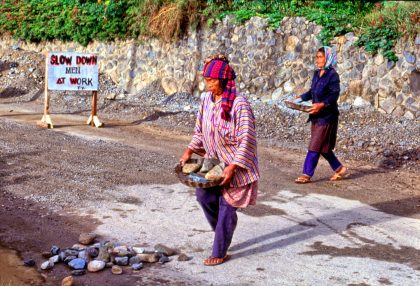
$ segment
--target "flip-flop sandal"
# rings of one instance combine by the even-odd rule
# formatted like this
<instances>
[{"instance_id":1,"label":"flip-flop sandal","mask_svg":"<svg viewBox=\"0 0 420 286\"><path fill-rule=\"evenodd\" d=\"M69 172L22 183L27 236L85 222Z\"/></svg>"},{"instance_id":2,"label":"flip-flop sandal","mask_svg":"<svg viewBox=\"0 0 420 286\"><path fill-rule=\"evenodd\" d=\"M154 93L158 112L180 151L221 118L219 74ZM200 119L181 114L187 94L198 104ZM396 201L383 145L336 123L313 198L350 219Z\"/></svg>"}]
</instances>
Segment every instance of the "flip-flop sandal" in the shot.
<instances>
[{"instance_id":1,"label":"flip-flop sandal","mask_svg":"<svg viewBox=\"0 0 420 286\"><path fill-rule=\"evenodd\" d=\"M342 175L336 174L334 174L330 179L330 181L339 181L344 179L350 176L350 174L348 173L346 173Z\"/></svg>"},{"instance_id":2,"label":"flip-flop sandal","mask_svg":"<svg viewBox=\"0 0 420 286\"><path fill-rule=\"evenodd\" d=\"M348 168L344 167L342 168L346 168L344 169L346 170L337 172L330 178L330 181L339 181L344 179L348 177L350 174L348 170Z\"/></svg>"},{"instance_id":3,"label":"flip-flop sandal","mask_svg":"<svg viewBox=\"0 0 420 286\"><path fill-rule=\"evenodd\" d=\"M304 175L300 176L295 180L295 183L299 184L303 184L310 183L311 181L311 177Z\"/></svg>"},{"instance_id":4,"label":"flip-flop sandal","mask_svg":"<svg viewBox=\"0 0 420 286\"><path fill-rule=\"evenodd\" d=\"M229 257L227 254L226 256L222 258L210 256L206 259L203 262L205 266L214 266L219 265L223 263L229 259Z\"/></svg>"}]
</instances>

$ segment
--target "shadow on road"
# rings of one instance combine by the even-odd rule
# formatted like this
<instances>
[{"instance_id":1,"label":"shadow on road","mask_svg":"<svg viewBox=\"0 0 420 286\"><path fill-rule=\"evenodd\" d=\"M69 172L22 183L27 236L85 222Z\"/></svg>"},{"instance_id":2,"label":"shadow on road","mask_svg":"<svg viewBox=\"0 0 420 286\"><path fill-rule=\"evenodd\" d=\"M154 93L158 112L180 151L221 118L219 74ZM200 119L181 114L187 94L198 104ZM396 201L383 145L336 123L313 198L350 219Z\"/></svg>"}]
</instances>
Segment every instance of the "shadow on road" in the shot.
<instances>
[{"instance_id":1,"label":"shadow on road","mask_svg":"<svg viewBox=\"0 0 420 286\"><path fill-rule=\"evenodd\" d=\"M130 122L131 123L110 123L105 126L110 127L130 126L139 125L145 122L149 122L158 120L161 117L175 115L181 112L182 111L171 112L156 110L151 114L142 119Z\"/></svg>"},{"instance_id":2,"label":"shadow on road","mask_svg":"<svg viewBox=\"0 0 420 286\"><path fill-rule=\"evenodd\" d=\"M8 87L4 89L0 92L0 98L9 98L18 97L26 94L27 92L27 91L17 88L12 87Z\"/></svg>"},{"instance_id":3,"label":"shadow on road","mask_svg":"<svg viewBox=\"0 0 420 286\"><path fill-rule=\"evenodd\" d=\"M356 256L370 257L374 259L399 262L409 264L416 269L420 269L420 249L408 247L395 248L393 245L377 243L370 238L363 238L349 230L355 226L362 226L371 227L374 232L377 231L374 226L381 223L394 220L400 217L380 212L385 211L389 208L395 209L402 205L411 205L411 208L406 208L404 215L420 214L420 196L410 198L387 201L354 209L337 212L318 217L314 215L312 219L301 222L293 226L273 231L273 232L256 237L232 246L229 250L235 252L231 259L235 259L250 256L256 253L263 253L300 243L318 237L323 237L331 235L337 235L348 241L356 246L365 250L365 252L359 251ZM351 251L329 246L322 247L322 243L316 242L313 246L316 251L303 253L311 255L318 254L328 254L333 255L334 253L338 256L344 253L348 256L351 256ZM278 219L288 219L294 221L296 219L290 219L286 216ZM368 252L365 243L371 244L367 247L372 250ZM378 249L387 250L376 253ZM387 233L388 239L393 239ZM408 254L411 259L406 259ZM358 241L364 242L361 245Z\"/></svg>"}]
</instances>

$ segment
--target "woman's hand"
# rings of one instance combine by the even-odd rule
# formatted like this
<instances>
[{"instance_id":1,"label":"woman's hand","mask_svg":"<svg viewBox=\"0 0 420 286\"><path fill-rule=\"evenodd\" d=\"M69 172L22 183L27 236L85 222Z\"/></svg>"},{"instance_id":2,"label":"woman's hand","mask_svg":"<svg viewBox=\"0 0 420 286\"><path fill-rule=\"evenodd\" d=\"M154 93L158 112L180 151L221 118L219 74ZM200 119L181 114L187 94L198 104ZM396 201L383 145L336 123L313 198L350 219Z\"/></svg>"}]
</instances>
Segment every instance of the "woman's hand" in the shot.
<instances>
[{"instance_id":1,"label":"woman's hand","mask_svg":"<svg viewBox=\"0 0 420 286\"><path fill-rule=\"evenodd\" d=\"M292 100L292 101L296 101L297 99L301 99L301 97L302 96L299 95L295 96Z\"/></svg>"},{"instance_id":2,"label":"woman's hand","mask_svg":"<svg viewBox=\"0 0 420 286\"><path fill-rule=\"evenodd\" d=\"M224 179L223 180L220 184L220 185L224 185L228 183L232 178L234 174L237 167L237 165L233 164L229 165L224 169L223 175Z\"/></svg>"},{"instance_id":3,"label":"woman's hand","mask_svg":"<svg viewBox=\"0 0 420 286\"><path fill-rule=\"evenodd\" d=\"M320 112L320 110L326 105L323 103L313 103L311 107L308 111L309 111L309 114L316 114Z\"/></svg>"},{"instance_id":4,"label":"woman's hand","mask_svg":"<svg viewBox=\"0 0 420 286\"><path fill-rule=\"evenodd\" d=\"M186 162L190 159L193 153L191 149L187 148L184 153L181 157L179 161L181 166L184 166Z\"/></svg>"}]
</instances>

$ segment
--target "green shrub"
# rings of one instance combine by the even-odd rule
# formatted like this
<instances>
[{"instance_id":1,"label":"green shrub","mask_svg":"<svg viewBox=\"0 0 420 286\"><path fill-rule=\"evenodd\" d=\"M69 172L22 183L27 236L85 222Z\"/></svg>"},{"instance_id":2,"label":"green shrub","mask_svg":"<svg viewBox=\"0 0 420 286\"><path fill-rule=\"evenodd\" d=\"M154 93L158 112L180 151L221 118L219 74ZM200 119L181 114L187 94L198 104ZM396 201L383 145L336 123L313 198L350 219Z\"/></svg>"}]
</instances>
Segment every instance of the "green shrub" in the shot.
<instances>
[{"instance_id":1,"label":"green shrub","mask_svg":"<svg viewBox=\"0 0 420 286\"><path fill-rule=\"evenodd\" d=\"M366 51L374 55L382 50L383 56L392 61L397 61L398 58L393 51L393 48L400 35L398 31L392 25L384 24L378 27L373 27L366 29L364 33L360 37L356 43L356 44L360 46L364 46Z\"/></svg>"},{"instance_id":2,"label":"green shrub","mask_svg":"<svg viewBox=\"0 0 420 286\"><path fill-rule=\"evenodd\" d=\"M316 1L311 5L300 8L297 13L298 15L303 16L309 20L323 27L318 37L322 44L327 45L329 44L333 37L339 36L352 31L361 17L373 8L373 4L366 3L363 1L344 1L340 2L336 1Z\"/></svg>"},{"instance_id":3,"label":"green shrub","mask_svg":"<svg viewBox=\"0 0 420 286\"><path fill-rule=\"evenodd\" d=\"M278 26L285 14L284 12L290 5L288 1L266 0L251 0L217 1L207 0L207 6L203 13L205 15L211 19L210 23L213 23L215 19L221 19L230 14L235 16L237 23L242 23L254 16L259 16L268 19L269 25L274 28Z\"/></svg>"},{"instance_id":4,"label":"green shrub","mask_svg":"<svg viewBox=\"0 0 420 286\"><path fill-rule=\"evenodd\" d=\"M396 1L390 1L383 4L377 4L374 10L363 18L361 24L361 34L359 40L355 43L360 46L364 46L366 50L373 55L381 51L386 58L392 61L397 61L398 57L394 53L393 49L398 39L402 36L409 38L414 38L419 31L420 4L416 3Z\"/></svg>"},{"instance_id":5,"label":"green shrub","mask_svg":"<svg viewBox=\"0 0 420 286\"><path fill-rule=\"evenodd\" d=\"M123 22L126 9L126 1L118 1L110 0L103 3L98 1L64 0L65 1L45 0L35 0L25 1L3 0L0 16L0 32L10 34L17 38L35 42L56 39L67 41L74 41L86 46L92 39L105 40L111 40L117 37L123 37L126 33L126 27Z\"/></svg>"}]
</instances>

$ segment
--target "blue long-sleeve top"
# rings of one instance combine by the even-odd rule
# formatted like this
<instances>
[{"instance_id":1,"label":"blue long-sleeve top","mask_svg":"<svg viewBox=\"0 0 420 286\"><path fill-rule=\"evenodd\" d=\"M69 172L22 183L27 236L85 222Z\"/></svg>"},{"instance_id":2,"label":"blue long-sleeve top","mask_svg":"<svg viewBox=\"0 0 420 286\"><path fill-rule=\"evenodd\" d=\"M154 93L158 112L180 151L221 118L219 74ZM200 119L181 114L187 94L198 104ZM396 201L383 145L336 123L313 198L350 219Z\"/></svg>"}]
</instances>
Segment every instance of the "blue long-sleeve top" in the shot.
<instances>
[{"instance_id":1,"label":"blue long-sleeve top","mask_svg":"<svg viewBox=\"0 0 420 286\"><path fill-rule=\"evenodd\" d=\"M332 68L330 68L325 70L324 74L320 77L320 70L315 71L312 82L310 90L302 94L301 97L303 101L312 100L313 103L324 103L325 105L318 114L310 114L308 121L312 121L314 123L325 124L334 123L338 121L339 112L337 103L340 91L340 81L338 73Z\"/></svg>"}]
</instances>

